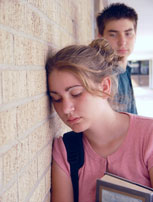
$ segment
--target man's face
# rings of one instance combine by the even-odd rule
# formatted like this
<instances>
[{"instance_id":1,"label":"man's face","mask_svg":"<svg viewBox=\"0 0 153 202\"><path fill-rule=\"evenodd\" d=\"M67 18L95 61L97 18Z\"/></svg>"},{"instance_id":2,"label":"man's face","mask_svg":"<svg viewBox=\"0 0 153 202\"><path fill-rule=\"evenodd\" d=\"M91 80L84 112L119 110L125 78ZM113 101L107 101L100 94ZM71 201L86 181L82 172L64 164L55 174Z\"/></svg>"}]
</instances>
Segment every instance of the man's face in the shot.
<instances>
[{"instance_id":1,"label":"man's face","mask_svg":"<svg viewBox=\"0 0 153 202\"><path fill-rule=\"evenodd\" d=\"M127 58L131 53L133 50L135 42L136 34L136 32L134 28L134 24L132 20L126 19L122 18L124 19L115 20L111 20L106 23L104 31L103 37L108 40L110 44L115 51L115 52L118 56L122 56L126 61L127 59Z\"/></svg>"}]
</instances>

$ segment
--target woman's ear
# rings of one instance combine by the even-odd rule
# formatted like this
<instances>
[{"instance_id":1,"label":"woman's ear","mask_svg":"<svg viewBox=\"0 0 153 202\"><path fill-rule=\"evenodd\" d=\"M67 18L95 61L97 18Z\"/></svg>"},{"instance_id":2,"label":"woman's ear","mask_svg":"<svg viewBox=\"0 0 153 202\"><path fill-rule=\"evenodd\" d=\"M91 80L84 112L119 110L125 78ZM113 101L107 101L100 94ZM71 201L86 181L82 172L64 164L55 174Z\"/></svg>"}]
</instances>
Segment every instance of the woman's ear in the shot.
<instances>
[{"instance_id":1,"label":"woman's ear","mask_svg":"<svg viewBox=\"0 0 153 202\"><path fill-rule=\"evenodd\" d=\"M102 35L98 32L97 37L97 38L101 39L99 38L102 38Z\"/></svg>"},{"instance_id":2,"label":"woman's ear","mask_svg":"<svg viewBox=\"0 0 153 202\"><path fill-rule=\"evenodd\" d=\"M105 77L102 81L100 85L101 87L100 86L102 93L103 91L103 96L104 98L108 98L111 92L111 81L110 77Z\"/></svg>"}]
</instances>

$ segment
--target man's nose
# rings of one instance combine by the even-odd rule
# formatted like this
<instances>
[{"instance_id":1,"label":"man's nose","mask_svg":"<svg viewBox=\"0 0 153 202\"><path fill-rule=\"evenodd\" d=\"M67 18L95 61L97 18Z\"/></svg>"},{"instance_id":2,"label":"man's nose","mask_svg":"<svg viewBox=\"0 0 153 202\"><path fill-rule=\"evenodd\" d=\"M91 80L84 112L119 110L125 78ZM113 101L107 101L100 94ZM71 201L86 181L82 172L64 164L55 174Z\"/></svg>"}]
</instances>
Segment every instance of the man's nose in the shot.
<instances>
[{"instance_id":1,"label":"man's nose","mask_svg":"<svg viewBox=\"0 0 153 202\"><path fill-rule=\"evenodd\" d=\"M120 35L118 38L118 45L121 46L125 46L126 44L126 37L124 35Z\"/></svg>"}]
</instances>

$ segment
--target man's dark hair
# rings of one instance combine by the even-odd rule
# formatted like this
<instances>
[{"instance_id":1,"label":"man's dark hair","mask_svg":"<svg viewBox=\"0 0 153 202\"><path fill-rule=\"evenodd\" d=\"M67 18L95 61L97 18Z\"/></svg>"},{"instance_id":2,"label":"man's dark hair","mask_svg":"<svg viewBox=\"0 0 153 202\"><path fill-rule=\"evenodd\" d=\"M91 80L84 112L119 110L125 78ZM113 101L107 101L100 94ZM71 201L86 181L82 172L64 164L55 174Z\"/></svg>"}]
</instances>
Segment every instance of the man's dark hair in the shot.
<instances>
[{"instance_id":1,"label":"man's dark hair","mask_svg":"<svg viewBox=\"0 0 153 202\"><path fill-rule=\"evenodd\" d=\"M134 28L136 32L138 16L136 12L133 8L129 7L126 5L122 3L112 3L114 4L110 4L107 8L106 6L103 11L100 13L98 15L96 21L97 19L97 25L99 34L102 35L103 35L106 23L111 20L118 20L123 18L124 19L128 19L134 22Z\"/></svg>"}]
</instances>

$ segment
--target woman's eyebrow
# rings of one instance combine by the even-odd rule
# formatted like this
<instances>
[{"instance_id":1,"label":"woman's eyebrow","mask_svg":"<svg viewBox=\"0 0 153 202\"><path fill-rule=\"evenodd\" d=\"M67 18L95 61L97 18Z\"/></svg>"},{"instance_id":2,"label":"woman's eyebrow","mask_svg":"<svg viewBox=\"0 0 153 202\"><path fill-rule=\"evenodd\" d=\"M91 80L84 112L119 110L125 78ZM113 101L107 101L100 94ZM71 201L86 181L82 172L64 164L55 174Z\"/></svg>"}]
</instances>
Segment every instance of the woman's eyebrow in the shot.
<instances>
[{"instance_id":1,"label":"woman's eyebrow","mask_svg":"<svg viewBox=\"0 0 153 202\"><path fill-rule=\"evenodd\" d=\"M82 85L75 85L73 86L68 87L64 90L66 91L70 91L68 90L78 87L82 87Z\"/></svg>"},{"instance_id":2,"label":"woman's eyebrow","mask_svg":"<svg viewBox=\"0 0 153 202\"><path fill-rule=\"evenodd\" d=\"M73 85L75 86L70 86L66 88L65 87L65 91L68 91L74 88L78 87L82 87L82 85ZM49 91L49 93L58 94L56 91Z\"/></svg>"}]
</instances>

